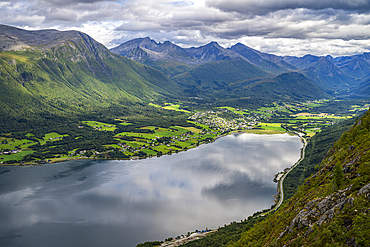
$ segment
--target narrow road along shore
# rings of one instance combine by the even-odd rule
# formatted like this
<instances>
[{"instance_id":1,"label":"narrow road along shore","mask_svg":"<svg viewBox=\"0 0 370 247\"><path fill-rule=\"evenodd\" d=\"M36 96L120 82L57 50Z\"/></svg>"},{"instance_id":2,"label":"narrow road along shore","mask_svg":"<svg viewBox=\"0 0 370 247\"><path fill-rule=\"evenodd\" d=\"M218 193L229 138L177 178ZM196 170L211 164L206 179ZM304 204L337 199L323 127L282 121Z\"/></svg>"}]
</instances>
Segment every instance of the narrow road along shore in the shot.
<instances>
[{"instance_id":1,"label":"narrow road along shore","mask_svg":"<svg viewBox=\"0 0 370 247\"><path fill-rule=\"evenodd\" d=\"M278 202L274 208L264 214L267 214L278 209L281 205L284 199L284 197L283 184L284 180L291 170L293 169L304 159L305 155L305 149L307 145L307 143L306 139L297 132L295 132L301 139L303 143L303 146L301 150L301 156L299 160L286 172L278 182L279 190L280 197Z\"/></svg>"}]
</instances>

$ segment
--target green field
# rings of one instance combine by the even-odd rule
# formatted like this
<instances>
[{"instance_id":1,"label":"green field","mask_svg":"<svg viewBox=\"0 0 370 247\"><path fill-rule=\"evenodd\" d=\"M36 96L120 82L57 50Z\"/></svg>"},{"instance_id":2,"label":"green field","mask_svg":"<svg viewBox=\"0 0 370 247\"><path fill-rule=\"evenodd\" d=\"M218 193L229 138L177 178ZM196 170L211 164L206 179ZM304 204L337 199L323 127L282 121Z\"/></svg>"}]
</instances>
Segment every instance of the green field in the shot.
<instances>
[{"instance_id":1,"label":"green field","mask_svg":"<svg viewBox=\"0 0 370 247\"><path fill-rule=\"evenodd\" d=\"M105 123L101 122L93 121L82 121L82 123L87 125L95 129L95 130L104 131L114 131L116 129L116 125L112 124ZM126 123L121 123L124 125L126 125Z\"/></svg>"},{"instance_id":2,"label":"green field","mask_svg":"<svg viewBox=\"0 0 370 247\"><path fill-rule=\"evenodd\" d=\"M181 105L181 104L166 103L165 106L161 106L156 104L150 103L148 104L151 106L153 106L158 108L162 108L168 110L178 111L181 112L189 113L191 112L183 109L180 109Z\"/></svg>"},{"instance_id":3,"label":"green field","mask_svg":"<svg viewBox=\"0 0 370 247\"><path fill-rule=\"evenodd\" d=\"M61 139L66 136L69 136L67 135L61 135L55 132L50 132L52 133L47 133L43 139L44 140L41 140L39 139L40 144L43 145L48 141L53 142Z\"/></svg>"},{"instance_id":4,"label":"green field","mask_svg":"<svg viewBox=\"0 0 370 247\"><path fill-rule=\"evenodd\" d=\"M234 113L242 115L247 114L248 110L244 110L242 111L238 109L238 111L236 108L225 106L221 107L215 107L218 109L226 109Z\"/></svg>"},{"instance_id":5,"label":"green field","mask_svg":"<svg viewBox=\"0 0 370 247\"><path fill-rule=\"evenodd\" d=\"M23 157L29 154L31 154L35 152L36 151L30 150L25 150L23 151L22 151L18 153L6 155L0 155L0 162L4 162L12 160L22 160Z\"/></svg>"},{"instance_id":6,"label":"green field","mask_svg":"<svg viewBox=\"0 0 370 247\"><path fill-rule=\"evenodd\" d=\"M34 142L27 139L23 139L21 140L12 138L0 137L0 150L6 149L9 150L13 150L18 148L16 147L22 148L26 148L31 145L35 144Z\"/></svg>"},{"instance_id":7,"label":"green field","mask_svg":"<svg viewBox=\"0 0 370 247\"><path fill-rule=\"evenodd\" d=\"M261 123L256 126L256 127L261 128L265 130L283 131L285 131L285 129L281 127L281 124L279 123Z\"/></svg>"},{"instance_id":8,"label":"green field","mask_svg":"<svg viewBox=\"0 0 370 247\"><path fill-rule=\"evenodd\" d=\"M18 163L22 160L38 162L52 162L69 159L90 157L97 158L125 159L173 153L195 147L203 143L210 142L219 136L226 135L231 132L240 131L258 134L273 134L286 133L286 129L295 132L300 132L311 138L324 128L342 120L353 117L357 112L350 112L351 109L362 109L361 104L350 106L347 113L331 115L331 111L322 111L328 116L293 116L298 113L321 114L320 108L325 106L327 102L322 101L318 102L290 103L276 103L255 109L240 109L228 106L215 107L210 110L193 112L193 116L189 118L184 114L172 112L168 114L177 114L183 118L181 124L175 121L173 125L165 124L158 124L150 119L144 121L141 117L137 115L138 123L131 119L123 117L116 117L109 121L78 121L68 130L63 129L65 125L45 131L33 131L15 135L8 134L0 137L0 148L5 154L0 155L1 162ZM181 109L181 103L167 103L163 106L152 104L150 105L175 111ZM10 154L9 150L15 150L14 154Z\"/></svg>"}]
</instances>

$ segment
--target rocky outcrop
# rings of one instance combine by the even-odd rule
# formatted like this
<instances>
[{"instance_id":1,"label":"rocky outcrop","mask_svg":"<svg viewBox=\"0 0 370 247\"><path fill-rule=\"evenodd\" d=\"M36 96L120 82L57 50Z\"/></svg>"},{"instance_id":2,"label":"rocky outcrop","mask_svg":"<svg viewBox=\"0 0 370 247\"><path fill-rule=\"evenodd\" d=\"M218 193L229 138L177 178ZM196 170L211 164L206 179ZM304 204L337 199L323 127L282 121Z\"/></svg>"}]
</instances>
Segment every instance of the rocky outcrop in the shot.
<instances>
[{"instance_id":1,"label":"rocky outcrop","mask_svg":"<svg viewBox=\"0 0 370 247\"><path fill-rule=\"evenodd\" d=\"M316 199L306 203L305 207L301 210L291 222L290 226L285 227L284 231L280 233L280 234L277 240L281 239L285 234L292 233L295 229L300 230L309 227L305 233L306 236L313 231L314 224L320 227L326 222L333 219L334 215L341 212L346 204L353 207L354 198L350 196L351 190L352 185L347 188L343 190L340 190L323 198ZM357 196L365 195L366 199L370 199L370 183L361 188L358 192ZM355 238L345 240L348 246L358 246L356 243ZM348 229L352 226L352 220L348 219L344 222L344 226Z\"/></svg>"},{"instance_id":2,"label":"rocky outcrop","mask_svg":"<svg viewBox=\"0 0 370 247\"><path fill-rule=\"evenodd\" d=\"M368 198L366 199L370 199L370 183L366 185L359 190L358 195L358 196L363 195L364 195Z\"/></svg>"},{"instance_id":3,"label":"rocky outcrop","mask_svg":"<svg viewBox=\"0 0 370 247\"><path fill-rule=\"evenodd\" d=\"M319 227L325 222L332 219L336 211L341 211L345 204L353 205L353 198L348 196L351 188L351 186L345 189L344 189L323 198L316 199L309 202L306 205L297 215L292 221L289 227L286 227L284 231L280 234L278 239L282 238L286 233L292 233L295 228L299 230L308 227L308 229L305 234L309 234L313 230L312 228L316 223ZM365 188L362 189L370 194L370 184Z\"/></svg>"}]
</instances>

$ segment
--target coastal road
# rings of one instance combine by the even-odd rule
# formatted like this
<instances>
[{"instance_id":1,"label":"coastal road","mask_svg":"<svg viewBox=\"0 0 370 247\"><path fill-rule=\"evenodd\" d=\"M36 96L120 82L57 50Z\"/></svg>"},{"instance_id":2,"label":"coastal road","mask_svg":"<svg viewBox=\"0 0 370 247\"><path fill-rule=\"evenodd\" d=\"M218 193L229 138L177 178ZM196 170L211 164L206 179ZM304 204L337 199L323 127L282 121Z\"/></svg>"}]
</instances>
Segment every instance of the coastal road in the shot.
<instances>
[{"instance_id":1,"label":"coastal road","mask_svg":"<svg viewBox=\"0 0 370 247\"><path fill-rule=\"evenodd\" d=\"M285 178L289 173L292 170L304 159L305 155L305 149L307 145L307 142L305 138L299 133L295 132L301 139L302 140L304 145L303 146L301 152L301 156L299 160L286 172L278 182L279 183L279 187L280 197L278 202L275 207L268 212L265 214L267 214L270 212L277 210L281 205L284 199L283 183Z\"/></svg>"}]
</instances>

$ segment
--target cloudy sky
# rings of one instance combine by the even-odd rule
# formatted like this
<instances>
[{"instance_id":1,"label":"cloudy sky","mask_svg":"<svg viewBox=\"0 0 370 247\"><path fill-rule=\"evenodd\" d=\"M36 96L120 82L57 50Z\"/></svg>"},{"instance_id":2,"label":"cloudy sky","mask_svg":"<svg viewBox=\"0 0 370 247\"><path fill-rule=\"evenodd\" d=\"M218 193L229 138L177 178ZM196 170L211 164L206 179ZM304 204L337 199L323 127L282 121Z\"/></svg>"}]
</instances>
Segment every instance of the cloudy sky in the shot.
<instances>
[{"instance_id":1,"label":"cloudy sky","mask_svg":"<svg viewBox=\"0 0 370 247\"><path fill-rule=\"evenodd\" d=\"M357 54L370 51L370 0L214 0L124 0L120 1L112 0L105 1L95 0L0 0L0 23L31 30L40 29L77 30L85 32L109 48L114 47L133 38L148 36L160 42L168 40L183 47L200 46L212 41L216 41L225 48L239 42L264 52L280 55L289 55L302 56L306 54L321 55L329 54L336 56Z\"/></svg>"}]
</instances>

